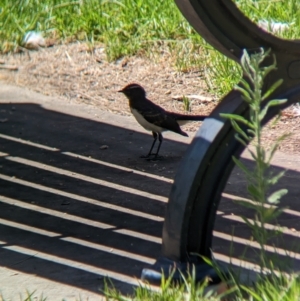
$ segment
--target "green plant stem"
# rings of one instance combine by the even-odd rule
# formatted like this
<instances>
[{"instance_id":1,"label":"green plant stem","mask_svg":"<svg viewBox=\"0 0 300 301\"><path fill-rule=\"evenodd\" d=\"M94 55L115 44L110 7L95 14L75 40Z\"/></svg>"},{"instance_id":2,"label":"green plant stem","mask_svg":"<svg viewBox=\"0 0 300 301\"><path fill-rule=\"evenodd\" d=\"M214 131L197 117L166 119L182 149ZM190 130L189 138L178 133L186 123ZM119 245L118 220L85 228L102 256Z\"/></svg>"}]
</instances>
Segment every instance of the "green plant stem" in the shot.
<instances>
[{"instance_id":1,"label":"green plant stem","mask_svg":"<svg viewBox=\"0 0 300 301\"><path fill-rule=\"evenodd\" d=\"M221 114L221 116L229 118L233 127L237 131L236 138L246 147L250 142L254 142L254 151L248 149L255 161L255 166L254 170L250 170L240 161L234 158L234 162L240 167L247 177L248 189L253 204L245 204L245 202L238 202L242 205L253 210L254 210L254 219L250 221L247 217L242 217L251 230L254 240L257 241L260 247L259 257L261 272L262 275L267 269L272 270L273 264L268 258L266 250L266 246L270 239L278 234L278 232L266 230L266 224L273 220L273 222L282 211L282 209L275 208L270 210L269 204L277 204L282 196L288 192L284 188L273 193L268 198L268 192L271 185L276 183L284 174L279 172L275 177L269 172L270 162L276 150L278 143L282 141L286 135L279 137L271 147L271 151L269 155L263 144L262 137L262 122L270 106L283 104L287 100L265 100L265 95L270 96L275 89L283 82L280 80L275 83L263 94L263 80L269 72L276 69L276 61L271 65L266 67L260 66L269 53L264 53L262 48L260 53L257 53L250 56L245 50L241 60L241 64L244 72L244 76L240 86L236 89L241 92L244 100L248 103L250 116L248 121L244 117L232 114ZM244 130L237 124L240 123L246 125L248 129ZM263 107L261 105L265 102Z\"/></svg>"}]
</instances>

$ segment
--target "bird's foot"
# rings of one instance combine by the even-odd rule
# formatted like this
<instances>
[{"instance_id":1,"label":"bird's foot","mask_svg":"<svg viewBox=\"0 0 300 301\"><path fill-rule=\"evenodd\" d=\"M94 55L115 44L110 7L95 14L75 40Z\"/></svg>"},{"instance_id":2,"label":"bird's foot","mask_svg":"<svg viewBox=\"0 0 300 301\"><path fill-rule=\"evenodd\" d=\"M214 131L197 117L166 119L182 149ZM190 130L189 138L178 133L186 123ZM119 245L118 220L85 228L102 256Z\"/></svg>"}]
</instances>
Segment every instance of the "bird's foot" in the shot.
<instances>
[{"instance_id":1,"label":"bird's foot","mask_svg":"<svg viewBox=\"0 0 300 301\"><path fill-rule=\"evenodd\" d=\"M149 158L152 156L153 156L157 155L154 153L150 153L146 155L141 155L140 158L148 159Z\"/></svg>"},{"instance_id":2,"label":"bird's foot","mask_svg":"<svg viewBox=\"0 0 300 301\"><path fill-rule=\"evenodd\" d=\"M154 162L156 161L159 161L163 159L163 156L154 155L154 157L150 157L145 160L149 161Z\"/></svg>"},{"instance_id":3,"label":"bird's foot","mask_svg":"<svg viewBox=\"0 0 300 301\"><path fill-rule=\"evenodd\" d=\"M162 156L158 156L157 154L153 153L150 154L141 156L139 157L142 158L143 158L147 160L148 161L157 161L162 159L164 157Z\"/></svg>"},{"instance_id":4,"label":"bird's foot","mask_svg":"<svg viewBox=\"0 0 300 301\"><path fill-rule=\"evenodd\" d=\"M161 156L157 157L151 158L146 159L146 161L151 162L157 162L162 160L164 158Z\"/></svg>"}]
</instances>

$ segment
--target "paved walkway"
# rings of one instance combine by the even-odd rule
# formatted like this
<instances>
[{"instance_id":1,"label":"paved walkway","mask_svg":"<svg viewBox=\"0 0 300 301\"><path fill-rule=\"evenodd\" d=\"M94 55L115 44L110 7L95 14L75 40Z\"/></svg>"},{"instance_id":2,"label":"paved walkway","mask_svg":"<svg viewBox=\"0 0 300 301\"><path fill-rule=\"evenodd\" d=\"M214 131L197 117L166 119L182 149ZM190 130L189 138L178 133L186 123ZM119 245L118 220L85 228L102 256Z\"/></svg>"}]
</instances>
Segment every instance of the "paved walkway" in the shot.
<instances>
[{"instance_id":1,"label":"paved walkway","mask_svg":"<svg viewBox=\"0 0 300 301\"><path fill-rule=\"evenodd\" d=\"M117 289L125 293L132 293L132 287L137 285L141 270L153 262L160 254L161 233L165 208L170 188L179 162L191 139L168 133L160 151L166 158L160 162L148 162L138 157L147 152L152 142L151 136L138 126L133 118L103 112L92 106L66 102L0 83L0 273L0 290L6 299L19 300L20 294L26 296L26 290L37 296L43 295L49 300L100 300L105 277L109 277ZM227 262L232 242L232 227L236 228L233 241L236 247L232 252L237 264L251 235L240 219L239 214L249 216L250 212L234 204L231 199L245 195L245 181L238 170L234 170L219 209L215 232L214 249L217 259ZM283 203L291 208L282 215L280 221L286 228L285 233L290 239L286 247L291 249L300 233L299 217L300 213L299 195L300 157L279 154L274 162L276 171L286 167L290 169L281 183L291 191ZM254 164L245 156L245 164Z\"/></svg>"}]
</instances>

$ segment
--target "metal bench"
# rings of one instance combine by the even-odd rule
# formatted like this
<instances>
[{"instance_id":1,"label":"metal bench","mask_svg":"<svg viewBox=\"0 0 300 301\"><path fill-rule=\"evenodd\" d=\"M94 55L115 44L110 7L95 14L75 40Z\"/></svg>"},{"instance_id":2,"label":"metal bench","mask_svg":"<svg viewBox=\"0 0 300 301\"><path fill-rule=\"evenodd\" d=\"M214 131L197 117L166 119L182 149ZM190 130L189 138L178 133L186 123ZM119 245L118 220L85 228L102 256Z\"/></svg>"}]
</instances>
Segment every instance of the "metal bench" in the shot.
<instances>
[{"instance_id":1,"label":"metal bench","mask_svg":"<svg viewBox=\"0 0 300 301\"><path fill-rule=\"evenodd\" d=\"M185 275L193 263L196 269L196 278L200 281L206 276L210 276L212 283L218 283L220 279L212 267L206 264L197 254L211 258L212 235L216 213L221 197L222 192L234 166L232 159L233 154L238 157L244 149L234 138L234 131L229 121L220 117L220 113L239 114L247 118L250 109L242 99L239 92L232 90L222 100L201 126L183 158L171 190L163 230L162 255L151 268L145 268L142 272L142 279L154 283L160 283L162 272L168 277L172 268L176 266L176 271L173 277L178 280L181 276L181 272ZM288 98L287 102L280 107L272 107L265 119L265 123L277 114L281 110L300 100L300 42L296 40L283 40L261 29L247 18L230 0L174 0L185 17L194 28L201 35L214 47L229 58L239 62L243 49L247 49L250 53L261 47L272 50L276 57L278 70L270 74L265 84L265 89L280 78L285 81L271 98Z\"/></svg>"}]
</instances>

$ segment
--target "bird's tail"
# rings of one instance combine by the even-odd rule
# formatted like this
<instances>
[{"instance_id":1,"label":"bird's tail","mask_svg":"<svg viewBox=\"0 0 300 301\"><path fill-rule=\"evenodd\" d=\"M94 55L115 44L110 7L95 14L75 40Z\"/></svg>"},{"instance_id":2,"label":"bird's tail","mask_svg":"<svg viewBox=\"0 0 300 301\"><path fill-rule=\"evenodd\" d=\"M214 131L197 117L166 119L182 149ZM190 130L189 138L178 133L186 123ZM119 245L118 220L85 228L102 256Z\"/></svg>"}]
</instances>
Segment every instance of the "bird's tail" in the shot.
<instances>
[{"instance_id":1,"label":"bird's tail","mask_svg":"<svg viewBox=\"0 0 300 301\"><path fill-rule=\"evenodd\" d=\"M170 115L171 116L178 121L202 121L206 118L209 116L201 115L189 115L176 113L172 112L168 112Z\"/></svg>"}]
</instances>

